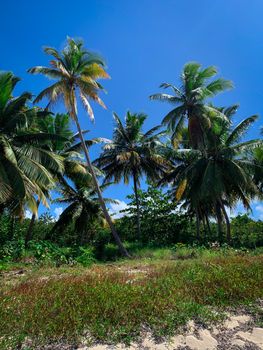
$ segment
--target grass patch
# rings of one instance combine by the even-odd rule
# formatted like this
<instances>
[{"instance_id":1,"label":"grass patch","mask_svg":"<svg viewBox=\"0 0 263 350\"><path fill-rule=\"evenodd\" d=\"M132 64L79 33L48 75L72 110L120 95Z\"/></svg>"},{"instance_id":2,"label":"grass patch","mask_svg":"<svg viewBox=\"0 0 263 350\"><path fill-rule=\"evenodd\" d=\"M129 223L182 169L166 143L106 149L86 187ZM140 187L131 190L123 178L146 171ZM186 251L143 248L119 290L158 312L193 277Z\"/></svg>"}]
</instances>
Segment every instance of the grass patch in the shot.
<instances>
[{"instance_id":1,"label":"grass patch","mask_svg":"<svg viewBox=\"0 0 263 350\"><path fill-rule=\"evenodd\" d=\"M23 342L25 337L31 337L36 343L47 342L55 342L61 339L68 342L77 342L85 333L92 339L109 342L128 341L138 337L143 326L149 329L157 336L171 335L178 327L193 319L206 324L221 319L223 314L215 312L225 307L251 303L263 297L263 255L230 256L216 256L172 261L164 260L150 261L146 263L141 261L123 262L119 264L94 265L88 269L75 267L64 269L43 269L32 272L15 284L3 286L0 295L0 349L7 349L10 344L14 348Z\"/></svg>"}]
</instances>

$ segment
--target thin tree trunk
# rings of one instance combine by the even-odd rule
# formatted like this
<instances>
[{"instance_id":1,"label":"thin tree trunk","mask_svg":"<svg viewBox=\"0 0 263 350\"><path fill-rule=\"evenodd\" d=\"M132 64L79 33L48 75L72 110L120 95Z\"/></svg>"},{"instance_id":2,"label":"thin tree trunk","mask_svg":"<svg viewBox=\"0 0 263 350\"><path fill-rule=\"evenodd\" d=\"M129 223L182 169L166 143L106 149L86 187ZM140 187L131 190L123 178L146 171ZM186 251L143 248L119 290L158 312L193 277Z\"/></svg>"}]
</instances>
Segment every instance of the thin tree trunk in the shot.
<instances>
[{"instance_id":1,"label":"thin tree trunk","mask_svg":"<svg viewBox=\"0 0 263 350\"><path fill-rule=\"evenodd\" d=\"M196 232L197 240L200 241L200 220L197 209L196 212Z\"/></svg>"},{"instance_id":2,"label":"thin tree trunk","mask_svg":"<svg viewBox=\"0 0 263 350\"><path fill-rule=\"evenodd\" d=\"M36 217L36 215L34 212L31 217L31 219L25 238L25 248L28 248L29 243L32 239L32 237L33 229ZM37 210L40 204L40 200L38 198L37 203Z\"/></svg>"},{"instance_id":3,"label":"thin tree trunk","mask_svg":"<svg viewBox=\"0 0 263 350\"><path fill-rule=\"evenodd\" d=\"M230 221L224 205L220 199L220 203L223 214L225 218L226 224L226 234L227 242L230 246L231 242L231 230Z\"/></svg>"},{"instance_id":4,"label":"thin tree trunk","mask_svg":"<svg viewBox=\"0 0 263 350\"><path fill-rule=\"evenodd\" d=\"M14 237L15 221L15 217L12 215L9 222L9 240L12 240Z\"/></svg>"},{"instance_id":5,"label":"thin tree trunk","mask_svg":"<svg viewBox=\"0 0 263 350\"><path fill-rule=\"evenodd\" d=\"M222 242L222 217L220 207L217 202L216 207L216 215L217 219L218 231L218 239L221 244Z\"/></svg>"},{"instance_id":6,"label":"thin tree trunk","mask_svg":"<svg viewBox=\"0 0 263 350\"><path fill-rule=\"evenodd\" d=\"M211 229L209 219L207 214L205 214L206 225L207 225L209 235L211 238Z\"/></svg>"},{"instance_id":7,"label":"thin tree trunk","mask_svg":"<svg viewBox=\"0 0 263 350\"><path fill-rule=\"evenodd\" d=\"M207 233L206 224L205 217L206 216L202 215L202 219L203 229L204 234L203 237L203 241L207 240L206 239Z\"/></svg>"},{"instance_id":8,"label":"thin tree trunk","mask_svg":"<svg viewBox=\"0 0 263 350\"><path fill-rule=\"evenodd\" d=\"M89 155L88 149L85 142L79 122L75 111L73 107L73 109L74 118L78 131L82 146L86 159L92 177L98 196L101 207L106 220L111 230L113 236L118 246L120 251L124 256L129 257L130 257L129 253L123 245L118 234L115 229L114 225L110 216L107 210L104 200L102 196L101 190L95 174L92 165Z\"/></svg>"},{"instance_id":9,"label":"thin tree trunk","mask_svg":"<svg viewBox=\"0 0 263 350\"><path fill-rule=\"evenodd\" d=\"M134 171L133 173L134 189L136 204L137 214L136 219L137 217L137 238L140 239L141 235L141 229L140 214L140 210L138 194L137 181L136 177L136 173Z\"/></svg>"},{"instance_id":10,"label":"thin tree trunk","mask_svg":"<svg viewBox=\"0 0 263 350\"><path fill-rule=\"evenodd\" d=\"M79 241L81 246L83 246L85 242L85 237L84 239L85 234L86 233L82 231L80 235L80 240Z\"/></svg>"}]
</instances>

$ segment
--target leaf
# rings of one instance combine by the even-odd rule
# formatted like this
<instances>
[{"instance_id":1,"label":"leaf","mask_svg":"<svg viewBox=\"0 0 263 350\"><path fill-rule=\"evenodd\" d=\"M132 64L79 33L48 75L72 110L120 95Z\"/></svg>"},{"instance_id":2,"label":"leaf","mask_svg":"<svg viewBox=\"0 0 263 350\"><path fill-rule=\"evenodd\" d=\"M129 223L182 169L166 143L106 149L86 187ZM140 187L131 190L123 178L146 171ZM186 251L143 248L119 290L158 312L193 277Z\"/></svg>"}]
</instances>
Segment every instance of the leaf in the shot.
<instances>
[{"instance_id":1,"label":"leaf","mask_svg":"<svg viewBox=\"0 0 263 350\"><path fill-rule=\"evenodd\" d=\"M81 90L80 91L80 97L85 109L86 109L90 117L90 119L93 123L94 121L94 114L89 102L85 95L83 94Z\"/></svg>"},{"instance_id":2,"label":"leaf","mask_svg":"<svg viewBox=\"0 0 263 350\"><path fill-rule=\"evenodd\" d=\"M185 191L187 184L187 179L185 179L181 181L177 189L176 194L176 199L177 201L181 200L182 197Z\"/></svg>"}]
</instances>

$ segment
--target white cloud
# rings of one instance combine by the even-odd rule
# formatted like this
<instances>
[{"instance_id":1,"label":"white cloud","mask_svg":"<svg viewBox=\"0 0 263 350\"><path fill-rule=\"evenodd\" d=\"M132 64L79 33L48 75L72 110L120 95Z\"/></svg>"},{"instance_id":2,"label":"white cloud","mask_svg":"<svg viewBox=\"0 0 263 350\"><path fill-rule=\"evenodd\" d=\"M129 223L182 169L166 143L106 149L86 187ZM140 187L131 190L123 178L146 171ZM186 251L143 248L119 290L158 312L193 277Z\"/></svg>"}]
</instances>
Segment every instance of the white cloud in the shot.
<instances>
[{"instance_id":1,"label":"white cloud","mask_svg":"<svg viewBox=\"0 0 263 350\"><path fill-rule=\"evenodd\" d=\"M63 208L61 207L56 207L54 210L54 218L56 222L59 218L59 217L62 213L63 212Z\"/></svg>"},{"instance_id":2,"label":"white cloud","mask_svg":"<svg viewBox=\"0 0 263 350\"><path fill-rule=\"evenodd\" d=\"M120 218L126 215L125 213L119 212L127 208L128 206L126 202L122 201L119 200L117 204L113 203L110 204L110 208L109 212L111 216L112 216L116 219Z\"/></svg>"},{"instance_id":3,"label":"white cloud","mask_svg":"<svg viewBox=\"0 0 263 350\"><path fill-rule=\"evenodd\" d=\"M32 214L30 210L26 210L25 213L25 218L30 219L31 219L32 215Z\"/></svg>"}]
</instances>

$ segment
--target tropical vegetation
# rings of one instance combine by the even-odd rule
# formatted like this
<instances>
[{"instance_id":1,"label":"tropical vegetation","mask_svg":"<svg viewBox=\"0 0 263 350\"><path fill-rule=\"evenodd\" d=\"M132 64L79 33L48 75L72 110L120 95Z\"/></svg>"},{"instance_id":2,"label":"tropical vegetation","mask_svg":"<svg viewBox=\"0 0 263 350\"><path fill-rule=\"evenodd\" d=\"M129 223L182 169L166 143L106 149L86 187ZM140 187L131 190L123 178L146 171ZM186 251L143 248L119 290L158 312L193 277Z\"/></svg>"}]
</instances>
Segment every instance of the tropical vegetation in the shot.
<instances>
[{"instance_id":1,"label":"tropical vegetation","mask_svg":"<svg viewBox=\"0 0 263 350\"><path fill-rule=\"evenodd\" d=\"M254 115L240 119L237 115L238 105L222 106L216 104L215 96L233 87L233 83L217 76L218 72L214 66L204 67L195 62L187 63L183 68L179 84L163 83L162 88L169 89L171 93L156 93L149 97L150 103L164 102L172 105L172 109L150 128L151 118L142 112L127 112L123 119L113 112L114 128L110 139L99 135L94 138L80 121L79 107L85 110L94 122L93 103L106 107L99 94L105 90L98 80L109 78L104 60L97 54L86 49L82 41L69 38L61 51L48 47L43 51L51 57L48 66L35 66L27 71L32 74L40 74L54 81L33 99L33 93L24 92L17 95L16 87L20 79L10 71L0 73L0 349L42 349L43 344L50 344L50 348L77 348L83 336L88 341L130 342L138 337L143 327L159 337L173 334L176 327L182 326L192 319L201 324L221 321L226 317L223 311L233 306L254 314L255 320L262 318L262 313L254 303L263 298L262 275L263 220L253 218L253 207L263 199L263 150L262 133L255 137L250 137L260 116ZM122 183L132 185L133 189L119 212L113 209L119 201L106 193Z\"/></svg>"},{"instance_id":2,"label":"tropical vegetation","mask_svg":"<svg viewBox=\"0 0 263 350\"><path fill-rule=\"evenodd\" d=\"M236 123L235 118L238 106L223 107L214 105L212 98L217 94L231 88L233 83L217 76L217 69L212 66L204 68L198 63L190 62L184 66L181 76L181 85L177 87L169 83L162 83L161 87L172 90L172 94L160 93L151 95L150 99L166 102L175 106L163 119L161 124L144 131L144 126L147 116L143 113L127 112L124 121L114 112L115 125L112 140L101 137L86 139L88 132L80 127L77 104L82 104L93 122L94 116L91 101L97 103L106 108L98 93L104 90L98 79L109 78L104 61L100 56L85 49L83 41L68 38L65 48L61 51L48 47L43 50L52 57L48 67L36 66L27 70L33 74L41 74L55 81L36 96L32 104L32 94L27 92L14 97L14 90L19 79L9 72L0 72L0 176L1 180L0 195L0 207L2 218L9 217L8 233L4 234L10 242L15 239L14 232L17 225L22 227L25 213L32 212L31 221L25 220L27 228L22 239L28 249L40 222L37 218L39 209L52 203L61 203L64 209L57 221L51 224L44 240L63 236L63 231L69 231L79 245L92 244L95 236L104 236L105 244L113 241L108 235L109 229L122 255L130 256L122 241L127 239L125 232L129 231L129 239L141 242L160 241L165 224L160 225L163 214L170 231L167 236L174 235L172 227L178 227L177 223L184 223L173 242L177 242L183 230L188 233L188 242L194 241L201 243L215 240L221 243L234 244L229 213L242 203L246 210L251 211L251 202L262 199L262 177L263 173L262 152L262 138L246 139L246 133L259 117L254 115ZM115 201L103 198L101 189L123 182L127 184L132 180L134 197L120 220L111 215L107 203ZM145 225L152 202L157 209L147 225L152 234L152 239L148 239L141 227ZM102 144L102 151L92 163L88 149L96 143ZM64 103L66 114L50 112L60 100ZM140 180L149 182L147 196L140 188ZM48 104L42 109L38 104L43 98ZM71 129L71 119L76 126L77 134ZM146 211L142 209L149 198ZM217 225L217 236L213 235Z\"/></svg>"}]
</instances>

